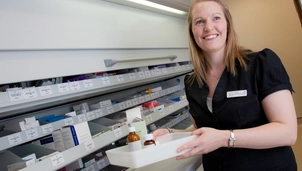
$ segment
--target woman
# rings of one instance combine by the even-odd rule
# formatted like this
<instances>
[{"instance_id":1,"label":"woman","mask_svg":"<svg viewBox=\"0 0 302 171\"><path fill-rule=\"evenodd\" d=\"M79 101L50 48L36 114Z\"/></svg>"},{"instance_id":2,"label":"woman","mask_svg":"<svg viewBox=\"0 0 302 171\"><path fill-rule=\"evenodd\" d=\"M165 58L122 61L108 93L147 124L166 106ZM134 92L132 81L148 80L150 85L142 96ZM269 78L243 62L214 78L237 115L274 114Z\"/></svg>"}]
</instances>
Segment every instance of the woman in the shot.
<instances>
[{"instance_id":1,"label":"woman","mask_svg":"<svg viewBox=\"0 0 302 171\"><path fill-rule=\"evenodd\" d=\"M242 48L238 45L230 11L218 0L196 0L191 7L188 18L189 44L191 59L195 72L190 76L186 77L185 84L186 95L189 102L191 117L195 128L192 134L199 135L197 139L178 148L178 152L187 149L191 149L186 153L176 158L181 159L203 153L203 166L205 171L214 171L218 170L235 171L287 170L292 171L297 170L295 158L291 146L295 143L297 136L297 122L295 109L291 93L293 90L286 71L277 55L267 48L259 52L252 52ZM159 129L153 133L154 137L173 132L183 132L188 130Z\"/></svg>"}]
</instances>

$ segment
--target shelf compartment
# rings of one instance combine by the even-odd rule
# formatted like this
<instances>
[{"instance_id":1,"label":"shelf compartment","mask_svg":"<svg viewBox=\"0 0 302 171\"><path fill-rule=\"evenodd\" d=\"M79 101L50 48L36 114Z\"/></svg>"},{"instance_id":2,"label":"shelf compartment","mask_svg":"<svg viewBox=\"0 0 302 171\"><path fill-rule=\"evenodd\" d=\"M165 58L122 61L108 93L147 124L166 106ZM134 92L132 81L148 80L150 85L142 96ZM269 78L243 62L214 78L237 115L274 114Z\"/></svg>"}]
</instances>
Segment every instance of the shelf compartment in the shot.
<instances>
[{"instance_id":1,"label":"shelf compartment","mask_svg":"<svg viewBox=\"0 0 302 171\"><path fill-rule=\"evenodd\" d=\"M0 137L0 151L6 149L37 139L47 135L50 135L52 132L61 128L64 126L76 124L81 122L90 121L106 116L110 114L124 110L124 109L136 106L139 104L173 93L178 91L182 88L179 85L164 89L158 92L142 96L136 99L137 103L132 103L134 99L124 101L111 106L91 111L86 113L71 117L69 117L59 121L42 125L38 127L32 129L14 133L6 136Z\"/></svg>"},{"instance_id":2,"label":"shelf compartment","mask_svg":"<svg viewBox=\"0 0 302 171\"><path fill-rule=\"evenodd\" d=\"M67 83L63 83L70 87L74 86L74 89L67 90L62 92L59 87L63 85L61 84L40 87L36 87L31 88L31 92L35 92L36 96L34 97L27 97L27 100L24 95L24 89L17 90L13 90L9 92L0 93L0 118L8 117L21 113L28 112L41 109L50 107L64 103L70 102L82 99L83 97L87 98L102 94L124 89L134 85L140 85L161 80L186 73L191 72L193 68L191 64L183 65L140 72L130 73L113 76L73 82Z\"/></svg>"},{"instance_id":3,"label":"shelf compartment","mask_svg":"<svg viewBox=\"0 0 302 171\"><path fill-rule=\"evenodd\" d=\"M121 132L117 134L115 130L111 131L108 131L99 136L92 139L92 140L69 149L64 151L60 153L60 155L63 159L61 163L54 163L53 159L49 158L20 170L21 171L43 170L46 168L50 170L57 170L75 161L80 158L82 158L93 152L106 146L112 142L117 140L128 135L128 128L125 123L124 125L119 128L116 128ZM92 146L92 144L93 148L87 148Z\"/></svg>"},{"instance_id":4,"label":"shelf compartment","mask_svg":"<svg viewBox=\"0 0 302 171\"><path fill-rule=\"evenodd\" d=\"M46 167L52 170L56 170L61 168L89 154L106 146L111 143L124 137L128 134L128 128L125 122L123 123L116 124L116 126L106 131L95 137L90 141L79 145L64 151L57 155L65 160L55 166L53 162L56 158L48 159L35 164L21 170L22 171L41 170ZM162 112L154 112L144 117L147 125L152 123L164 117L173 113L174 112L187 106L188 104L187 100L181 100L181 101L173 103L165 107ZM69 121L65 121L63 120L49 124L55 127L60 127L65 124L69 122L71 118L74 123L80 122L80 115L69 118ZM159 97L169 94L176 92L180 90L180 86L175 86L162 90L162 92L158 92ZM119 104L115 104L113 108L115 112L120 111ZM0 141L7 141L7 137L1 137ZM149 95L150 100L154 97L154 99L158 97ZM97 120L102 118L97 118L97 115L95 114L96 117L92 120ZM87 113L83 114L88 118ZM95 113L95 111L91 111L90 113ZM104 113L102 117L108 114ZM36 129L41 129L41 126ZM22 138L24 135L22 133ZM107 125L103 125L104 127ZM147 100L147 98L144 99ZM42 132L42 130L39 131ZM24 132L19 132L20 133Z\"/></svg>"}]
</instances>

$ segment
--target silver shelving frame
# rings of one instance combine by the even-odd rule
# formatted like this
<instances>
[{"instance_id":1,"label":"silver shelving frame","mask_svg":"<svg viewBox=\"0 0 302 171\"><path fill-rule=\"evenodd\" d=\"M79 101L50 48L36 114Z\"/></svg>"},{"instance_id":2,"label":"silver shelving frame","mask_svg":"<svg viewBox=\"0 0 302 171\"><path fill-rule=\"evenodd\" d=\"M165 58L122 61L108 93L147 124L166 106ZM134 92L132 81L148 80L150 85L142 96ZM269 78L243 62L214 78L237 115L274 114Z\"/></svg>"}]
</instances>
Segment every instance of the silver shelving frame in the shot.
<instances>
[{"instance_id":1,"label":"silver shelving frame","mask_svg":"<svg viewBox=\"0 0 302 171\"><path fill-rule=\"evenodd\" d=\"M191 64L183 65L147 71L137 72L99 78L94 79L62 84L63 85L52 85L41 88L50 92L48 95L42 94L39 87L31 88L31 92L35 92L36 96L29 98L25 98L25 93L21 96L17 94L14 96L14 93L24 93L26 89L10 90L15 92L8 92L0 93L0 114L9 116L16 111L22 111L26 112L28 108L37 110L41 108L50 107L66 103L107 93L112 93L117 90L125 90L134 86L144 85L166 79L178 76L184 77L183 75L191 72L193 68ZM90 121L127 109L164 96L179 92L183 90L183 86L171 82L167 84L163 90L153 93L141 96L137 98L127 99L111 106L87 112L79 115L66 118L65 119L43 125L27 130L0 137L0 151L4 151L10 148L31 142L44 136L51 135L53 131L57 130L67 125L71 125L83 122ZM57 170L106 146L113 142L122 138L128 135L128 126L122 121L117 128L111 128L110 130L95 137L90 141L61 152L57 152L50 157L25 168L20 171L29 171L48 170ZM147 115L143 118L148 125L157 121L187 106L188 100L181 100L181 101L166 105L162 110ZM14 97L23 97L20 99L14 99ZM65 90L61 89L64 87L69 87Z\"/></svg>"},{"instance_id":2,"label":"silver shelving frame","mask_svg":"<svg viewBox=\"0 0 302 171\"><path fill-rule=\"evenodd\" d=\"M130 87L157 81L161 80L186 73L192 71L193 68L191 64L187 64L178 66L158 69L154 70L131 73L92 79L61 84L59 84L41 87L36 87L24 89L13 89L6 92L0 93L0 118L9 117L15 114L20 113L24 113L66 103L103 94L125 89Z\"/></svg>"}]
</instances>

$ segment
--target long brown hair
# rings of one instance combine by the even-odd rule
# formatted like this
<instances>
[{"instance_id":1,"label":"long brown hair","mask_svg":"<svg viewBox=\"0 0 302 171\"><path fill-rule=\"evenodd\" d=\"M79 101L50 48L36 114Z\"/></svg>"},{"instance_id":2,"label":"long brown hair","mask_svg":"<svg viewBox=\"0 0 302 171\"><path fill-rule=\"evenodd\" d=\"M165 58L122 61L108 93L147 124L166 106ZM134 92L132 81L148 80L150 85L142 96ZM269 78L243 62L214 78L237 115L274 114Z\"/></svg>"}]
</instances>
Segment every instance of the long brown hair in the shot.
<instances>
[{"instance_id":1,"label":"long brown hair","mask_svg":"<svg viewBox=\"0 0 302 171\"><path fill-rule=\"evenodd\" d=\"M195 41L194 36L192 30L192 19L193 21L192 13L194 6L198 3L206 1L213 1L220 4L227 22L227 35L225 52L226 54L225 62L227 69L234 77L237 73L235 63L237 58L239 62L241 67L247 70L247 65L245 59L246 54L250 53L245 49L239 46L236 33L234 29L233 20L230 12L229 11L227 6L223 4L220 0L196 0L192 4L190 10L188 14L187 23L188 27L189 47L191 61L194 68L194 72L187 81L192 84L194 81L196 79L200 87L202 87L204 83L202 82L207 80L206 79L207 66L205 57L203 53L203 50L199 47Z\"/></svg>"}]
</instances>

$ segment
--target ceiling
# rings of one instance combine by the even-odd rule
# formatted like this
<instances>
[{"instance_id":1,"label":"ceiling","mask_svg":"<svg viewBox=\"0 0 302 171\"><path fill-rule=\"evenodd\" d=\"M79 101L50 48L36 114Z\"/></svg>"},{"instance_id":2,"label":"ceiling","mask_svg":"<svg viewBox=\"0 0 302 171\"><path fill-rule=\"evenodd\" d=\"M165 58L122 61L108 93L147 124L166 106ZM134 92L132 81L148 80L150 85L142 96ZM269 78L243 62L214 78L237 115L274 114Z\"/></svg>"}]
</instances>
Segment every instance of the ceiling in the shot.
<instances>
[{"instance_id":1,"label":"ceiling","mask_svg":"<svg viewBox=\"0 0 302 171\"><path fill-rule=\"evenodd\" d=\"M174 14L170 12L165 11L150 7L135 3L125 0L105 0L103 1L108 1L110 2L119 4L133 7L141 9L155 12L173 16L185 19L187 18L187 15L184 15ZM148 1L152 2L166 6L183 11L188 12L190 7L190 5L192 0L145 0Z\"/></svg>"},{"instance_id":2,"label":"ceiling","mask_svg":"<svg viewBox=\"0 0 302 171\"><path fill-rule=\"evenodd\" d=\"M146 0L149 1L159 4L167 6L173 8L187 12L188 12L190 7L191 3L192 0Z\"/></svg>"}]
</instances>

